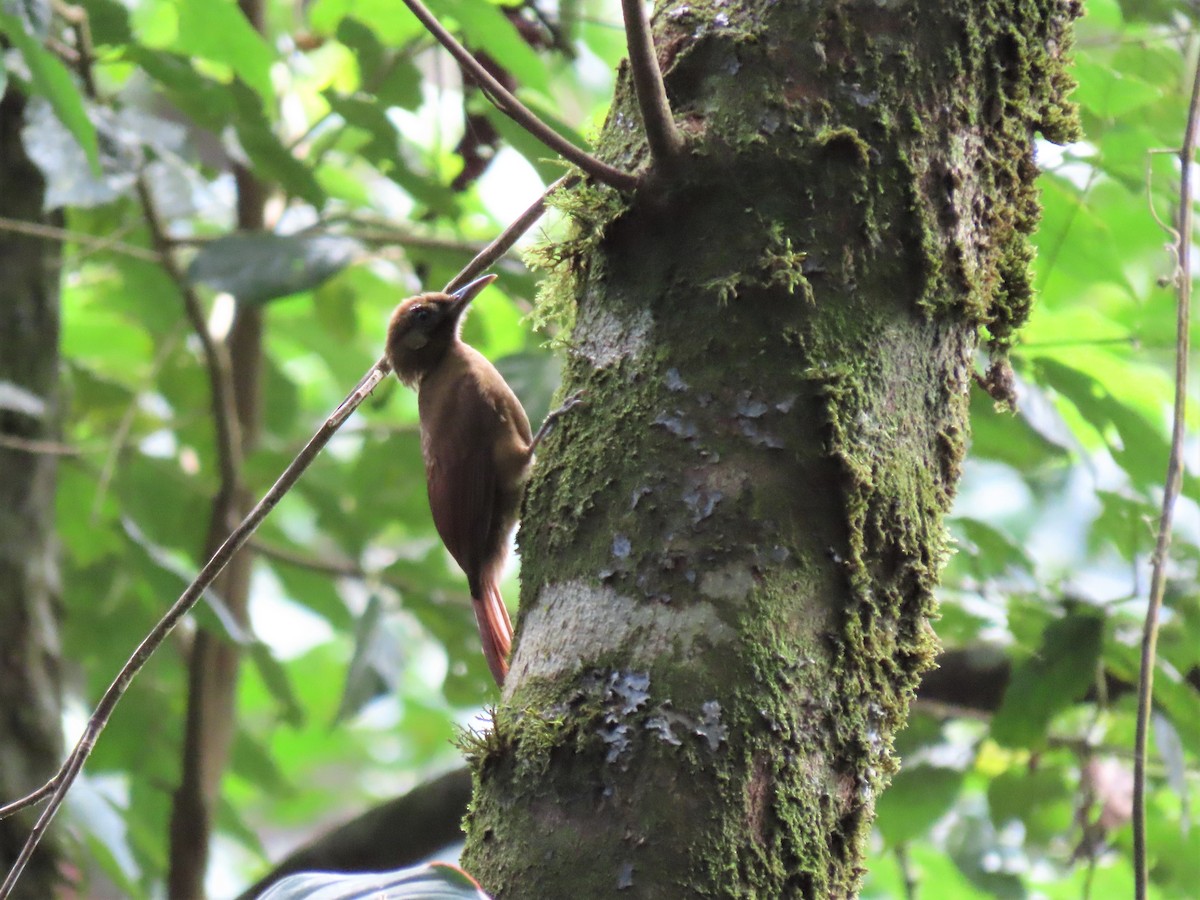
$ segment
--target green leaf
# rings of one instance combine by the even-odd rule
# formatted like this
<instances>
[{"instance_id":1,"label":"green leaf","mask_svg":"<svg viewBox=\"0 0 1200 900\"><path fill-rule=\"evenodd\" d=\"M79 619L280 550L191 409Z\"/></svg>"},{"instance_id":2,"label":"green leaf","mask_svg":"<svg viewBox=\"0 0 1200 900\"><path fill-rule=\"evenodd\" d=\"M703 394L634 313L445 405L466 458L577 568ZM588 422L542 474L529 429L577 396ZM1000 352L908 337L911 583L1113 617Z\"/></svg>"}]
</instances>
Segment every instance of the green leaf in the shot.
<instances>
[{"instance_id":1,"label":"green leaf","mask_svg":"<svg viewBox=\"0 0 1200 900\"><path fill-rule=\"evenodd\" d=\"M1157 100L1162 96L1162 89L1120 70L1083 57L1075 62L1075 74L1080 84L1072 95L1072 99L1093 114L1102 118L1117 119Z\"/></svg>"},{"instance_id":2,"label":"green leaf","mask_svg":"<svg viewBox=\"0 0 1200 900\"><path fill-rule=\"evenodd\" d=\"M130 26L128 9L116 0L80 0L79 4L86 10L93 44L98 46L131 44L135 41Z\"/></svg>"},{"instance_id":3,"label":"green leaf","mask_svg":"<svg viewBox=\"0 0 1200 900\"><path fill-rule=\"evenodd\" d=\"M1069 706L1085 693L1096 677L1096 663L1099 658L1103 640L1104 620L1098 612L1088 609L1079 609L1062 618L1054 620L1045 628L1037 652L1016 664L1000 708L992 720L991 735L998 743L1013 747L1034 747L1039 746L1054 715Z\"/></svg>"},{"instance_id":4,"label":"green leaf","mask_svg":"<svg viewBox=\"0 0 1200 900\"><path fill-rule=\"evenodd\" d=\"M139 66L165 89L169 101L179 108L198 124L218 133L235 115L234 99L229 86L196 71L190 59L179 54L133 45L126 50L125 57L131 62Z\"/></svg>"},{"instance_id":5,"label":"green leaf","mask_svg":"<svg viewBox=\"0 0 1200 900\"><path fill-rule=\"evenodd\" d=\"M375 30L354 18L345 18L338 25L337 38L352 51L359 69L361 91L373 97L381 107L397 106L416 111L422 102L421 75L406 51L394 52L384 46Z\"/></svg>"},{"instance_id":6,"label":"green leaf","mask_svg":"<svg viewBox=\"0 0 1200 900\"><path fill-rule=\"evenodd\" d=\"M1008 770L993 778L987 788L989 812L997 830L1001 830L1012 820L1020 821L1024 826L1027 839L1039 843L1049 842L1071 830L1075 814L1072 784L1076 776L1055 766L1044 766L1035 770L1024 768Z\"/></svg>"},{"instance_id":7,"label":"green leaf","mask_svg":"<svg viewBox=\"0 0 1200 900\"><path fill-rule=\"evenodd\" d=\"M261 641L253 641L249 646L249 654L264 684L279 706L279 714L282 720L293 727L300 727L304 724L306 716L303 708L297 699L286 670L275 658L269 646Z\"/></svg>"},{"instance_id":8,"label":"green leaf","mask_svg":"<svg viewBox=\"0 0 1200 900\"><path fill-rule=\"evenodd\" d=\"M964 772L954 769L921 765L902 768L876 803L877 826L890 846L900 846L925 834L950 810L959 794L963 783Z\"/></svg>"},{"instance_id":9,"label":"green leaf","mask_svg":"<svg viewBox=\"0 0 1200 900\"><path fill-rule=\"evenodd\" d=\"M567 167L555 151L549 149L538 139L490 104L480 109L507 143L520 153L534 169L542 180L547 184L563 176L567 171ZM579 146L587 146L578 134L569 130L564 136ZM562 135L563 130L554 126L560 123L552 118L548 119L542 119Z\"/></svg>"},{"instance_id":10,"label":"green leaf","mask_svg":"<svg viewBox=\"0 0 1200 900\"><path fill-rule=\"evenodd\" d=\"M206 244L190 265L188 275L191 280L232 294L244 303L260 304L313 288L355 261L361 251L360 245L352 239L334 235L282 235L249 232L230 235Z\"/></svg>"},{"instance_id":11,"label":"green leaf","mask_svg":"<svg viewBox=\"0 0 1200 900\"><path fill-rule=\"evenodd\" d=\"M425 34L424 28L402 4L397 4L392 0L316 0L309 9L308 17L312 27L320 33L334 34L342 18L351 17L361 22L369 23L381 42L393 46L404 46L414 39Z\"/></svg>"},{"instance_id":12,"label":"green leaf","mask_svg":"<svg viewBox=\"0 0 1200 900\"><path fill-rule=\"evenodd\" d=\"M230 759L230 766L232 771L252 784L258 790L273 794L282 795L294 792L294 788L283 775L277 762L265 746L244 730L239 730L234 739Z\"/></svg>"},{"instance_id":13,"label":"green leaf","mask_svg":"<svg viewBox=\"0 0 1200 900\"><path fill-rule=\"evenodd\" d=\"M85 154L92 174L98 176L101 172L96 131L85 109L83 98L67 68L26 31L22 22L17 16L0 11L0 34L4 34L20 52L29 70L34 92L46 98L50 103L57 117L79 143Z\"/></svg>"},{"instance_id":14,"label":"green leaf","mask_svg":"<svg viewBox=\"0 0 1200 900\"><path fill-rule=\"evenodd\" d=\"M300 197L316 207L323 205L325 197L311 170L301 162L282 144L264 115L258 97L243 83L237 80L227 89L236 110L236 128L238 139L243 149L263 176L276 180L288 193Z\"/></svg>"},{"instance_id":15,"label":"green leaf","mask_svg":"<svg viewBox=\"0 0 1200 900\"><path fill-rule=\"evenodd\" d=\"M273 108L275 95L269 71L275 59L275 54L242 13L234 0L178 0L178 34L175 47L179 51L226 65L258 94L260 103Z\"/></svg>"},{"instance_id":16,"label":"green leaf","mask_svg":"<svg viewBox=\"0 0 1200 900\"><path fill-rule=\"evenodd\" d=\"M518 86L530 87L544 92L548 90L548 78L544 62L522 37L512 23L502 12L502 8L485 0L432 0L428 4L430 10L444 25L448 17L457 22L463 35L463 42L471 50L485 52L492 61L515 79Z\"/></svg>"},{"instance_id":17,"label":"green leaf","mask_svg":"<svg viewBox=\"0 0 1200 900\"><path fill-rule=\"evenodd\" d=\"M364 611L358 621L354 638L354 652L347 673L345 686L333 724L338 724L354 716L371 701L394 689L403 660L398 643L385 627L383 604L377 594L372 594Z\"/></svg>"},{"instance_id":18,"label":"green leaf","mask_svg":"<svg viewBox=\"0 0 1200 900\"><path fill-rule=\"evenodd\" d=\"M124 817L129 812L120 808L109 793L114 791L113 786L82 773L65 799L73 824L86 847L88 855L125 896L138 895L137 881L141 873L129 845L127 827Z\"/></svg>"},{"instance_id":19,"label":"green leaf","mask_svg":"<svg viewBox=\"0 0 1200 900\"><path fill-rule=\"evenodd\" d=\"M1038 357L1033 362L1034 377L1039 382L1052 388L1069 401L1106 444L1115 461L1126 471L1135 486L1143 489L1160 484L1165 474L1168 446L1165 436L1139 412L1117 399L1101 381L1091 375L1048 357Z\"/></svg>"},{"instance_id":20,"label":"green leaf","mask_svg":"<svg viewBox=\"0 0 1200 900\"><path fill-rule=\"evenodd\" d=\"M970 453L972 457L991 459L1006 463L1023 472L1054 462L1064 462L1069 454L1068 450L1036 427L1026 413L1021 410L1014 412L997 410L993 401L982 390L972 390L970 398L971 438Z\"/></svg>"},{"instance_id":21,"label":"green leaf","mask_svg":"<svg viewBox=\"0 0 1200 900\"><path fill-rule=\"evenodd\" d=\"M975 574L981 577L996 577L1004 575L1009 569L1032 573L1033 565L1023 548L1000 530L985 522L967 517L955 517L950 520L951 531L960 539L960 548L971 555Z\"/></svg>"}]
</instances>

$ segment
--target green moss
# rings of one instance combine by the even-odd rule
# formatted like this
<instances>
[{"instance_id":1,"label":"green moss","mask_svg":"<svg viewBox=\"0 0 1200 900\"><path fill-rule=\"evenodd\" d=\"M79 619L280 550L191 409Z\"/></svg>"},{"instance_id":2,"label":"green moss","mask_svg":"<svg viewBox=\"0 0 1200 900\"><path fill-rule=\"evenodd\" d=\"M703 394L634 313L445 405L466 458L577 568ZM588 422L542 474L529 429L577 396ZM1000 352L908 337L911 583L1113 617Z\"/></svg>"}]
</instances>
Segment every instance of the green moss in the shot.
<instances>
[{"instance_id":1,"label":"green moss","mask_svg":"<svg viewBox=\"0 0 1200 900\"><path fill-rule=\"evenodd\" d=\"M867 166L870 162L870 146L854 128L847 126L825 127L816 135L814 140L816 145L828 152L835 152L860 165ZM886 117L879 122L886 127Z\"/></svg>"},{"instance_id":2,"label":"green moss","mask_svg":"<svg viewBox=\"0 0 1200 900\"><path fill-rule=\"evenodd\" d=\"M560 337L551 344L562 347L574 325L576 306L575 301L580 285L585 282L591 265L610 225L627 211L629 201L616 190L582 181L574 187L557 190L547 198L546 206L561 211L569 220L569 231L566 238L532 245L524 254L528 267L547 273L539 285L534 307L529 317L534 330L543 331L554 325Z\"/></svg>"}]
</instances>

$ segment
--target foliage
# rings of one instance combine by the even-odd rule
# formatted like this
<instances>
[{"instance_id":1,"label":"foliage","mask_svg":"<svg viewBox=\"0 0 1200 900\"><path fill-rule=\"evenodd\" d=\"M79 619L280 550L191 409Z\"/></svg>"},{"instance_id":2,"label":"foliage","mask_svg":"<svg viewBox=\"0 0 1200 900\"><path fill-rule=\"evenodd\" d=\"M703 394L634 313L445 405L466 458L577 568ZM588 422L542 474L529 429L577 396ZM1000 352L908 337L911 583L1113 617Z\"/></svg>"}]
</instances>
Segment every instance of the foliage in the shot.
<instances>
[{"instance_id":1,"label":"foliage","mask_svg":"<svg viewBox=\"0 0 1200 900\"><path fill-rule=\"evenodd\" d=\"M401 4L371 0L315 0L300 14L283 2L270 4L266 38L249 29L232 0L86 0L98 97L90 97L6 4L0 27L11 39L0 74L34 94L24 139L48 179L48 202L66 208L63 335L66 457L60 470L58 509L65 605L64 654L77 681L79 707L100 693L131 649L199 566L217 474L207 378L174 284L146 254L150 238L132 186L142 166L219 329L234 293L265 308L264 430L245 477L258 496L379 354L389 309L421 285L438 287L562 170L471 92ZM998 708L919 703L898 747L905 764L881 804L865 896L1121 896L1131 884L1127 796L1137 650L1167 446L1174 311L1168 237L1154 217L1169 220L1177 200L1177 148L1185 119L1195 13L1180 0L1089 0L1075 52L1085 140L1065 148L1041 145L1043 216L1036 273L1039 302L1011 352L1021 403L1013 415L975 391L972 449L951 528L959 547L945 574L939 634L947 648L1004 655L1008 688ZM452 736L492 694L461 577L438 543L427 513L412 394L389 382L365 405L263 529L253 583L253 648L240 685L238 732L221 815L217 896L241 887L281 838L388 796L455 762ZM136 683L98 747L68 814L84 878L107 877L131 895L150 894L161 881L169 790L176 783L185 679L180 657L165 651ZM1193 469L1183 488L1160 651L1151 792L1152 879L1161 897L1188 897L1200 879L1200 829L1187 829L1200 749L1200 607L1196 598L1200 492ZM432 10L512 76L529 107L554 113L568 135L587 134L603 114L623 45L616 3L562 1L548 30L529 6L511 9L480 0L440 0ZM535 279L513 260L468 321L466 336L508 374L535 422L549 406L556 364L520 320L533 298ZM276 190L271 236L233 234L232 163L243 162ZM489 122L503 135L490 168L475 182L456 186L465 113L477 138ZM221 628L218 617L202 607L196 620Z\"/></svg>"}]
</instances>

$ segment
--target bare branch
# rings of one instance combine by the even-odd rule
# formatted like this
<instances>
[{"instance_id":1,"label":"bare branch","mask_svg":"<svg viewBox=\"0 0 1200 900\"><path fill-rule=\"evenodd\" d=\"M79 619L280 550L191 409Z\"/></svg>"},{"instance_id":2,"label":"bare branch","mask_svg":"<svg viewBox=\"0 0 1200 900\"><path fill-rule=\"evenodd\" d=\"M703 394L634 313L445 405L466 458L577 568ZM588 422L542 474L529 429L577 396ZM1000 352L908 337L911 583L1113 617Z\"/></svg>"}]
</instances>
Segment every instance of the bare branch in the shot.
<instances>
[{"instance_id":1,"label":"bare branch","mask_svg":"<svg viewBox=\"0 0 1200 900\"><path fill-rule=\"evenodd\" d=\"M1183 144L1180 152L1181 170L1176 237L1177 331L1175 369L1175 389L1172 436L1155 547L1153 555L1149 601L1144 623L1139 674L1137 719L1135 740L1133 820L1134 844L1135 898L1145 900L1148 889L1145 788L1146 764L1159 619L1165 590L1166 568L1175 504L1180 492L1184 470L1184 449L1188 371L1190 305L1192 280L1191 253L1193 230L1193 203L1192 176L1200 123L1200 66L1198 62L1194 77Z\"/></svg>"},{"instance_id":2,"label":"bare branch","mask_svg":"<svg viewBox=\"0 0 1200 900\"><path fill-rule=\"evenodd\" d=\"M682 152L684 144L682 136L673 119L642 0L621 0L629 57L636 92L651 153L658 161L668 162L678 157Z\"/></svg>"},{"instance_id":3,"label":"bare branch","mask_svg":"<svg viewBox=\"0 0 1200 900\"><path fill-rule=\"evenodd\" d=\"M624 192L632 192L637 186L640 180L635 176L602 162L564 138L543 122L502 85L451 35L419 0L402 0L425 27L451 54L484 91L496 107L549 148L577 166L596 180Z\"/></svg>"},{"instance_id":4,"label":"bare branch","mask_svg":"<svg viewBox=\"0 0 1200 900\"><path fill-rule=\"evenodd\" d=\"M88 234L55 227L0 217L0 230L61 242L73 242L94 251L109 250L132 258L150 262L159 262L159 255L151 250L113 240L109 237L98 237Z\"/></svg>"},{"instance_id":5,"label":"bare branch","mask_svg":"<svg viewBox=\"0 0 1200 900\"><path fill-rule=\"evenodd\" d=\"M81 450L66 444L54 441L29 439L14 435L0 434L0 447L36 455L67 456L78 456L82 454Z\"/></svg>"}]
</instances>

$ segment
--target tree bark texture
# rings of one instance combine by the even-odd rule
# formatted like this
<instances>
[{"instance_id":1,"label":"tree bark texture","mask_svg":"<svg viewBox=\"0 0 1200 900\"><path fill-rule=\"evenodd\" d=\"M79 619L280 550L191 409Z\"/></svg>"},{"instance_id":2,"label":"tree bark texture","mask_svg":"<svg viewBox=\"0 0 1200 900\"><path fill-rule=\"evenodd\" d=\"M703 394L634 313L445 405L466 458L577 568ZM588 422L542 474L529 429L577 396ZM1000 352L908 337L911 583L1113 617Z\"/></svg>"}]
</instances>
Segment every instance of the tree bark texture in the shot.
<instances>
[{"instance_id":1,"label":"tree bark texture","mask_svg":"<svg viewBox=\"0 0 1200 900\"><path fill-rule=\"evenodd\" d=\"M0 435L13 441L0 444L0 796L10 800L33 790L53 775L62 754L60 675L58 632L60 585L54 530L56 456L47 446L56 440L59 430L58 369L60 248L56 243L13 233L0 233ZM43 212L44 184L41 174L25 154L21 140L24 101L12 85L0 101L0 216L37 224L61 224ZM49 898L60 884L55 846L45 842L33 857L16 891L17 897ZM0 870L7 871L26 838L38 809L0 821Z\"/></svg>"},{"instance_id":2,"label":"tree bark texture","mask_svg":"<svg viewBox=\"0 0 1200 900\"><path fill-rule=\"evenodd\" d=\"M954 494L965 445L973 356L984 328L998 357L1030 309L1029 234L1037 221L1033 135L1068 140L1076 129L1063 65L1078 4L1072 0L800 0L660 2L654 18L655 41L676 120L689 139L684 161L652 175L632 198L586 185L556 201L574 220L573 235L542 253L553 268L544 302L573 317L565 390L586 390L587 405L566 417L535 467L520 537L524 576L516 653L493 731L468 743L477 781L464 864L495 896L846 897L857 893L875 800L895 768L890 744L937 646L929 620L946 545L942 520ZM635 101L625 72L598 147L606 161L632 168L648 162Z\"/></svg>"}]
</instances>

